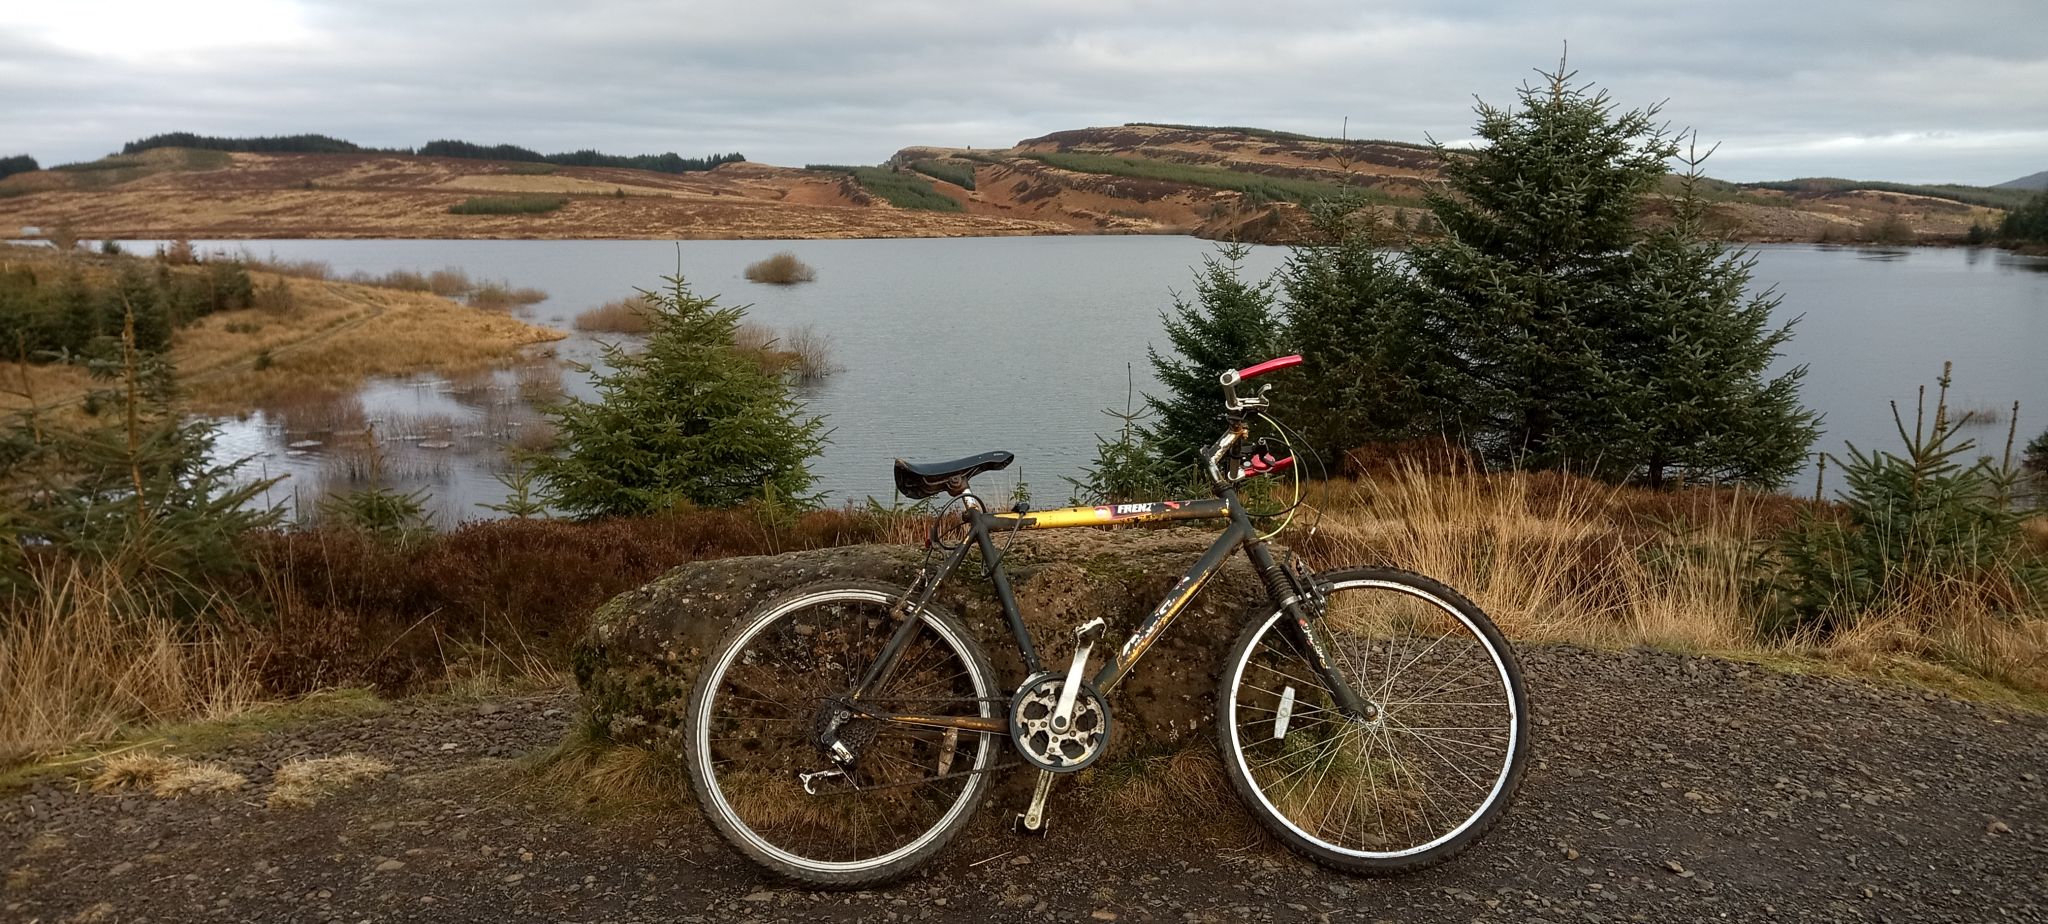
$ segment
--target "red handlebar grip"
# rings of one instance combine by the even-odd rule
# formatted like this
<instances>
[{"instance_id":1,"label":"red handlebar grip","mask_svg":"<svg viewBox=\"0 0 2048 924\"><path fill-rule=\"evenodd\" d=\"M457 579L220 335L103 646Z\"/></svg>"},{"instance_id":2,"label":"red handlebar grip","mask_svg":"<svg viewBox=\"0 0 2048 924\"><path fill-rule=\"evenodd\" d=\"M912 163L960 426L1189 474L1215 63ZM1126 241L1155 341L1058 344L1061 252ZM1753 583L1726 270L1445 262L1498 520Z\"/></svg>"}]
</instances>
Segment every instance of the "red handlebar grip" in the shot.
<instances>
[{"instance_id":1,"label":"red handlebar grip","mask_svg":"<svg viewBox=\"0 0 2048 924\"><path fill-rule=\"evenodd\" d=\"M1238 371L1239 380L1250 379L1254 377L1296 365L1303 361L1302 355L1297 354L1275 358Z\"/></svg>"},{"instance_id":2,"label":"red handlebar grip","mask_svg":"<svg viewBox=\"0 0 2048 924\"><path fill-rule=\"evenodd\" d=\"M1274 460L1268 455L1259 455L1252 458L1246 462L1245 469L1252 474L1274 474L1285 470L1295 464L1292 456Z\"/></svg>"}]
</instances>

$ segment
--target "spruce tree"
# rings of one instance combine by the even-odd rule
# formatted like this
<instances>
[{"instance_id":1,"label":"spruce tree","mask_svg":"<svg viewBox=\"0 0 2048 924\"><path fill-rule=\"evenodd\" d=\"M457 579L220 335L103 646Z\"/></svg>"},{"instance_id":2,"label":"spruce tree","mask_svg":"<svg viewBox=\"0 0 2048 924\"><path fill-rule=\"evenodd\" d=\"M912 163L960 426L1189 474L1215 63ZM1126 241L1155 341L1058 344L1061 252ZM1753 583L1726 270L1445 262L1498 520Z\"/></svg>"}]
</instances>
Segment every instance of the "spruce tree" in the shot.
<instances>
[{"instance_id":1,"label":"spruce tree","mask_svg":"<svg viewBox=\"0 0 2048 924\"><path fill-rule=\"evenodd\" d=\"M761 370L759 363L734 349L734 332L745 309L719 306L714 297L698 297L677 274L664 290L643 292L651 327L642 350L635 352L613 343L604 346L604 371L594 378L600 401L570 400L548 412L560 435L561 453L535 459L533 471L550 506L581 516L647 514L687 505L728 508L754 499L807 505L812 478L805 464L823 445L822 419L805 415L786 382Z\"/></svg>"},{"instance_id":2,"label":"spruce tree","mask_svg":"<svg viewBox=\"0 0 2048 924\"><path fill-rule=\"evenodd\" d=\"M1772 377L1767 374L1794 325L1772 325L1771 314L1780 302L1775 293L1749 293L1754 258L1708 237L1704 229L1705 205L1698 193L1703 158L1692 158L1682 179L1671 222L1635 246L1625 306L1631 310L1616 323L1612 401L1622 412L1620 425L1605 434L1599 466L1611 477L1660 487L1670 483L1745 483L1776 487L1799 470L1816 435L1815 416L1799 404L1799 384L1807 370L1801 365Z\"/></svg>"},{"instance_id":3,"label":"spruce tree","mask_svg":"<svg viewBox=\"0 0 2048 924\"><path fill-rule=\"evenodd\" d=\"M1812 436L1811 417L1797 405L1798 371L1766 381L1762 375L1788 331L1767 328L1770 300L1745 296L1749 263L1702 239L1696 196L1672 226L1651 236L1639 224L1645 198L1667 174L1680 145L1658 122L1656 107L1620 112L1605 94L1574 83L1562 65L1539 86L1524 86L1513 109L1479 105L1478 134L1487 144L1472 152L1441 150L1448 189L1429 198L1445 237L1416 247L1410 257L1424 300L1416 335L1447 350L1434 372L1446 384L1446 406L1458 412L1452 427L1483 457L1497 464L1585 471L1617 480L1736 480L1774 486L1793 471Z\"/></svg>"},{"instance_id":4,"label":"spruce tree","mask_svg":"<svg viewBox=\"0 0 2048 924\"><path fill-rule=\"evenodd\" d=\"M1147 348L1151 363L1166 392L1163 396L1145 395L1155 421L1143 432L1169 470L1192 476L1199 466L1200 451L1220 434L1222 395L1218 379L1223 371L1247 366L1273 357L1281 339L1270 280L1248 281L1242 264L1250 250L1244 244L1225 244L1213 255L1206 255L1196 281L1196 302L1177 296L1172 311L1161 313L1171 352L1163 355L1156 347Z\"/></svg>"},{"instance_id":5,"label":"spruce tree","mask_svg":"<svg viewBox=\"0 0 2048 924\"><path fill-rule=\"evenodd\" d=\"M258 500L277 479L250 479L240 471L246 459L223 464L212 461L216 432L212 423L188 419L173 403L173 371L166 359L143 351L137 341L137 318L128 313L113 357L90 363L91 373L103 384L90 403L116 411L98 421L53 415L32 402L0 425L0 525L8 538L0 546L0 597L33 588L29 548L41 548L111 569L123 576L167 589L187 614L200 612L223 580L245 570L244 535L276 524L279 512L258 505Z\"/></svg>"},{"instance_id":6,"label":"spruce tree","mask_svg":"<svg viewBox=\"0 0 2048 924\"><path fill-rule=\"evenodd\" d=\"M1436 431L1438 423L1436 396L1443 386L1428 379L1431 370L1442 368L1441 361L1429 361L1434 345L1422 335L1416 286L1397 255L1390 252L1376 212L1359 210L1357 201L1347 197L1311 206L1312 238L1295 247L1279 277L1288 341L1304 361L1283 394L1285 417L1325 460L1339 460L1344 453L1375 441L1400 440Z\"/></svg>"}]
</instances>

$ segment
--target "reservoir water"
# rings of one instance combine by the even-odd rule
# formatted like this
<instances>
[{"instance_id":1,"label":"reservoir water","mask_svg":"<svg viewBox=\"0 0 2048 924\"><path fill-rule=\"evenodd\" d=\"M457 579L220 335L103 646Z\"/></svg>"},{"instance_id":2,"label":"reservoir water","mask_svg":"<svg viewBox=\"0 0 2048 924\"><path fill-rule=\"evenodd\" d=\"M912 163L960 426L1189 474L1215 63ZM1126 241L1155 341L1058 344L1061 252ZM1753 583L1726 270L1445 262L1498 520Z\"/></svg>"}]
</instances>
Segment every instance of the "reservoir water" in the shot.
<instances>
[{"instance_id":1,"label":"reservoir water","mask_svg":"<svg viewBox=\"0 0 2048 924\"><path fill-rule=\"evenodd\" d=\"M779 329L808 323L830 338L837 373L801 393L810 410L827 417L831 441L812 469L831 502L891 497L890 460L949 458L995 448L1017 452L1019 466L976 483L987 495L1002 496L1020 473L1041 503L1068 496L1067 483L1118 423L1102 410L1126 405L1128 367L1138 392L1153 388L1145 351L1163 343L1160 315L1180 292L1192 298L1194 271L1217 245L1187 237L1017 237L1009 238L773 241L299 241L199 242L200 249L327 261L338 274L458 266L474 277L540 288L551 295L522 316L566 331L578 311L651 287L679 269L698 293L749 306L749 319ZM1955 361L1954 405L1997 410L1998 424L1972 431L1990 452L2002 449L2007 408L2021 400L2021 442L2048 425L2048 261L1985 249L1915 248L1877 250L1788 245L1755 247L1754 282L1781 295L1780 318L1802 318L1780 363L1808 365L1803 400L1826 416L1816 450L1842 453L1845 440L1864 448L1896 445L1888 401L1899 401L1909 417L1917 387L1932 382L1946 359ZM493 445L500 428L519 416L488 395L513 393L511 372L491 382L449 382L430 377L370 383L355 397L368 419L450 419L469 441L413 438L389 476L434 495L438 523L492 514L476 505L502 498L503 453ZM223 422L222 457L253 456L250 472L290 476L274 499L314 496L336 473L336 461L276 412ZM816 282L789 287L750 284L741 273L746 264L787 249L817 270ZM1257 247L1244 262L1247 272L1262 277L1283 264L1285 248ZM597 335L577 333L556 348L565 361L595 359ZM564 369L563 384L572 394L590 394L582 375ZM1791 491L1811 491L1811 476L1789 485Z\"/></svg>"}]
</instances>

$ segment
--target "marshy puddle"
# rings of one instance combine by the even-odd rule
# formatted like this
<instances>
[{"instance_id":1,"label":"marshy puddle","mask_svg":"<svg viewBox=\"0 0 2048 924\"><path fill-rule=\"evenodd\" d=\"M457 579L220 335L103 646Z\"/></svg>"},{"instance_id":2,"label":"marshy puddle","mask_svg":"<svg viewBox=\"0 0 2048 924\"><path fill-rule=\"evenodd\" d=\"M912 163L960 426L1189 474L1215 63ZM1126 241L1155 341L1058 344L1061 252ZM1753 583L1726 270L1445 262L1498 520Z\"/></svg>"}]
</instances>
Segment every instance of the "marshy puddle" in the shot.
<instances>
[{"instance_id":1,"label":"marshy puddle","mask_svg":"<svg viewBox=\"0 0 2048 924\"><path fill-rule=\"evenodd\" d=\"M217 418L216 458L248 458L244 473L257 478L283 478L269 488L261 502L283 506L288 512L311 510L328 493L379 484L407 492L424 489L435 522L443 525L490 514L480 505L504 500L506 489L497 476L510 470L518 450L542 450L553 444L553 429L535 407L562 394L563 367L551 357L538 357L516 367L454 378L427 376L375 381L350 394L313 396L269 405L241 418Z\"/></svg>"}]
</instances>

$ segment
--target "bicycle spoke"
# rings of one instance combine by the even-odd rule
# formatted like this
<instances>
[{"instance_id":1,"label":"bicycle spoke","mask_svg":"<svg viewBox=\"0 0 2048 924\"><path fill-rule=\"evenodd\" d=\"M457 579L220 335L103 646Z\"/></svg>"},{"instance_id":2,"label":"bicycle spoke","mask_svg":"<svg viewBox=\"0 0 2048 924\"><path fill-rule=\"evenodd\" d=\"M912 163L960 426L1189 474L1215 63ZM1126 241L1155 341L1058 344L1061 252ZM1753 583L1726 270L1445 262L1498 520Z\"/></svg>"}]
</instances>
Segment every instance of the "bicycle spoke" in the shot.
<instances>
[{"instance_id":1,"label":"bicycle spoke","mask_svg":"<svg viewBox=\"0 0 2048 924\"><path fill-rule=\"evenodd\" d=\"M856 756L849 774L825 777L808 792L797 774L818 774L835 766L816 741L835 707L858 709L847 697L902 623L889 621L885 600L827 599L769 619L726 658L705 713L711 726L698 734L712 781L733 821L752 836L811 863L858 863L906 849L961 807L992 752L987 735L897 724L881 718L850 718L842 711L833 735ZM874 710L983 716L990 710L975 667L922 616L896 662L862 704Z\"/></svg>"},{"instance_id":2,"label":"bicycle spoke","mask_svg":"<svg viewBox=\"0 0 2048 924\"><path fill-rule=\"evenodd\" d=\"M1268 622L1237 670L1230 715L1243 773L1282 822L1313 839L1355 856L1393 856L1433 844L1466 826L1485 806L1508 767L1507 754L1517 716L1487 640L1447 606L1402 590L1366 584L1331 587L1321 631L1331 666L1377 710L1369 719L1344 715L1329 700L1333 697L1283 631L1279 616Z\"/></svg>"}]
</instances>

